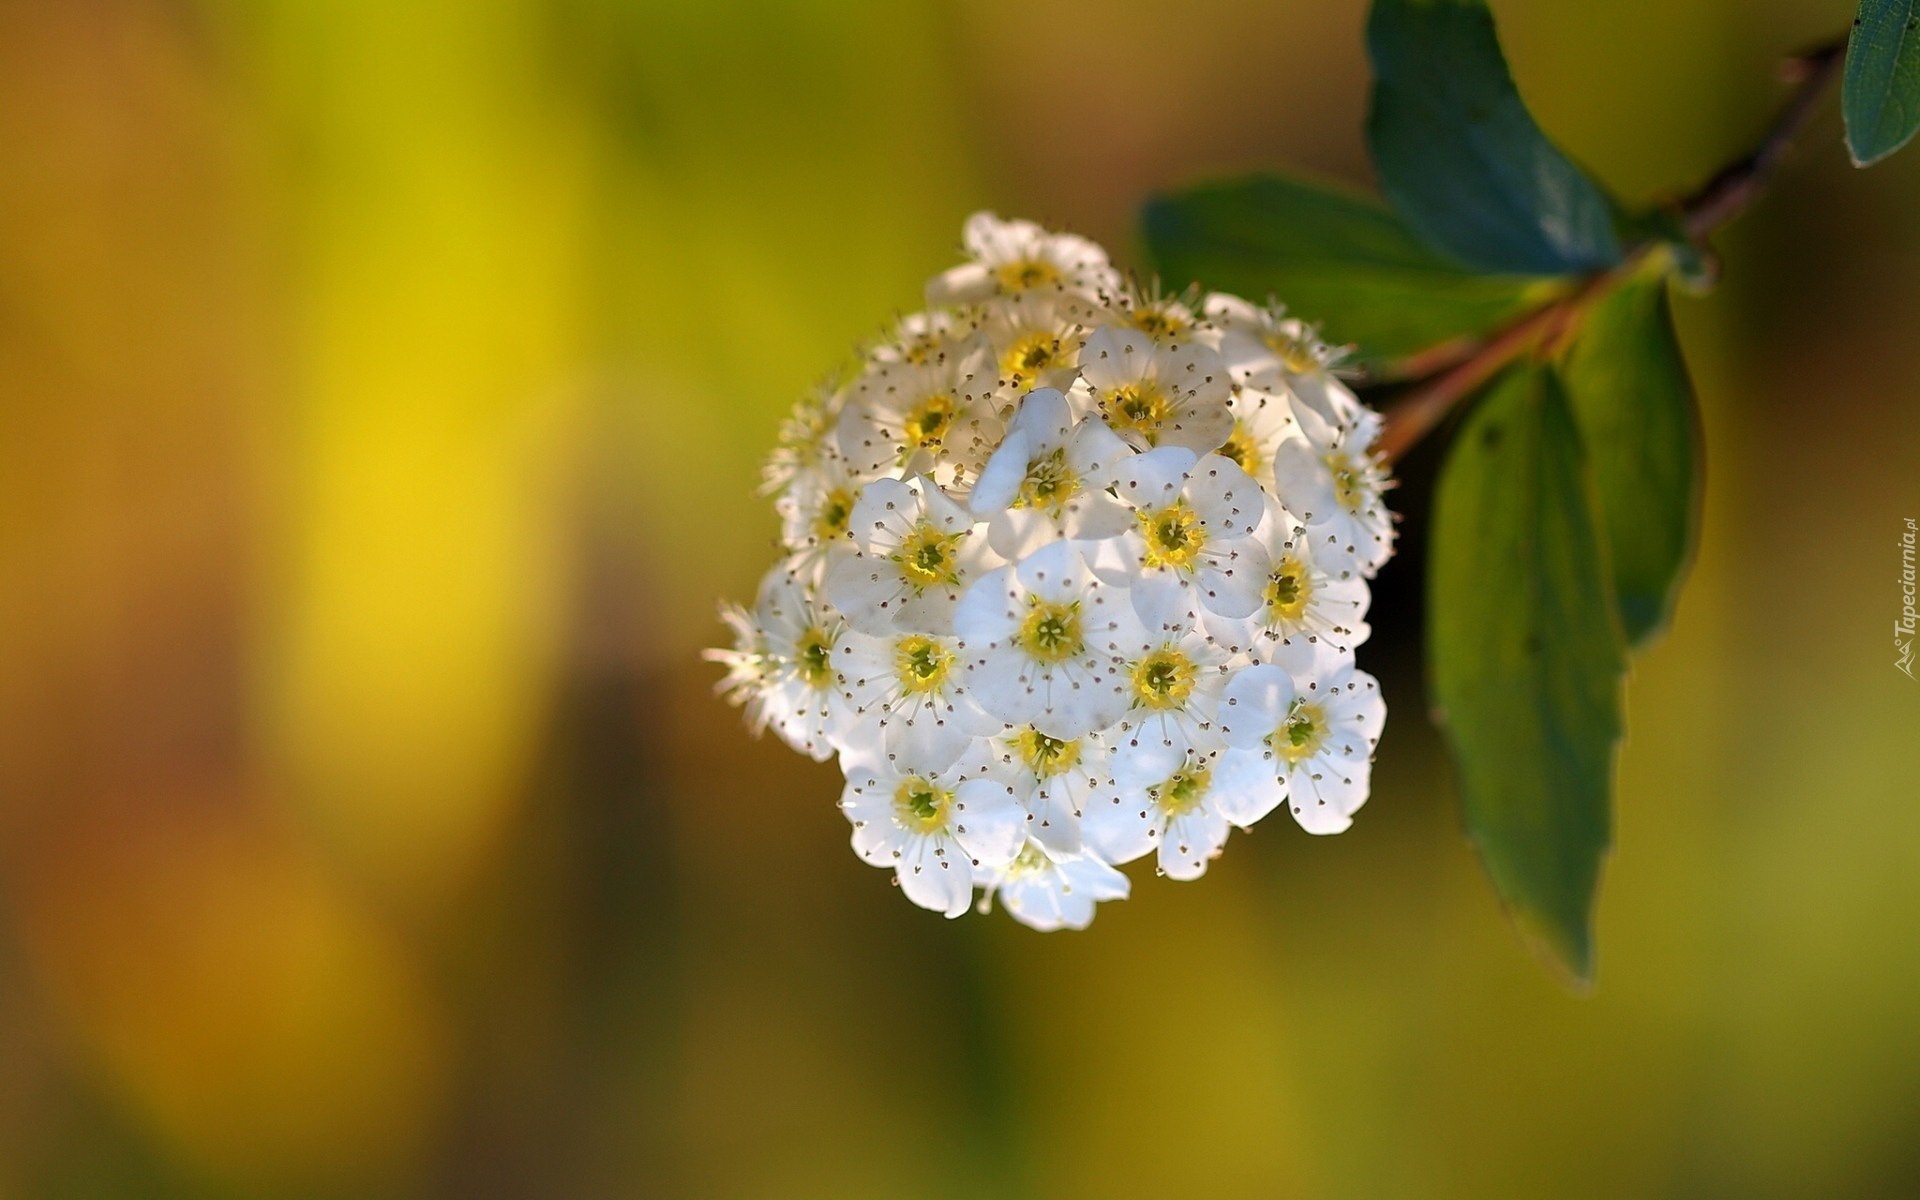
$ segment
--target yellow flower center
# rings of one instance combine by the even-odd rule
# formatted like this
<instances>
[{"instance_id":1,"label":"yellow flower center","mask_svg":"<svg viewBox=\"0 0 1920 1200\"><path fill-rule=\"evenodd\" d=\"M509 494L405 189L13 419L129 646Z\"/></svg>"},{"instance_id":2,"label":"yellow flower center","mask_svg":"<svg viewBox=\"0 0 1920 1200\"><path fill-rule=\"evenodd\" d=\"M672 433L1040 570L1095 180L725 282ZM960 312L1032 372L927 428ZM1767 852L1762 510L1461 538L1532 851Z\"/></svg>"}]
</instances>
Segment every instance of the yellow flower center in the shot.
<instances>
[{"instance_id":1,"label":"yellow flower center","mask_svg":"<svg viewBox=\"0 0 1920 1200\"><path fill-rule=\"evenodd\" d=\"M1033 380L1041 372L1058 365L1063 356L1060 338L1042 329L1024 333L1013 341L1001 359L1002 374L1016 379Z\"/></svg>"},{"instance_id":2,"label":"yellow flower center","mask_svg":"<svg viewBox=\"0 0 1920 1200\"><path fill-rule=\"evenodd\" d=\"M1007 869L1007 877L1015 878L1045 871L1051 867L1051 863L1042 850L1031 843L1024 848Z\"/></svg>"},{"instance_id":3,"label":"yellow flower center","mask_svg":"<svg viewBox=\"0 0 1920 1200\"><path fill-rule=\"evenodd\" d=\"M1273 622L1297 622L1303 617L1312 597L1312 585L1305 566L1296 557L1289 555L1280 559L1270 573L1264 592L1264 600L1269 619Z\"/></svg>"},{"instance_id":4,"label":"yellow flower center","mask_svg":"<svg viewBox=\"0 0 1920 1200\"><path fill-rule=\"evenodd\" d=\"M1078 602L1052 603L1034 597L1029 600L1029 610L1018 631L1017 643L1030 658L1045 664L1061 663L1080 654L1085 646Z\"/></svg>"},{"instance_id":5,"label":"yellow flower center","mask_svg":"<svg viewBox=\"0 0 1920 1200\"><path fill-rule=\"evenodd\" d=\"M995 276L1002 290L1009 292L1017 292L1059 282L1061 277L1058 268L1049 262L1037 259L1024 259L1004 264L996 269Z\"/></svg>"},{"instance_id":6,"label":"yellow flower center","mask_svg":"<svg viewBox=\"0 0 1920 1200\"><path fill-rule=\"evenodd\" d=\"M1188 323L1178 318L1167 309L1159 305L1132 310L1128 315L1128 323L1156 340L1180 335L1185 332Z\"/></svg>"},{"instance_id":7,"label":"yellow flower center","mask_svg":"<svg viewBox=\"0 0 1920 1200\"><path fill-rule=\"evenodd\" d=\"M801 681L811 688L820 689L829 685L833 675L831 664L831 641L823 629L816 626L805 631L797 641L796 669Z\"/></svg>"},{"instance_id":8,"label":"yellow flower center","mask_svg":"<svg viewBox=\"0 0 1920 1200\"><path fill-rule=\"evenodd\" d=\"M1035 778L1047 779L1069 771L1077 765L1081 752L1081 741L1053 738L1030 726L1021 731L1016 740L1016 749L1021 761Z\"/></svg>"},{"instance_id":9,"label":"yellow flower center","mask_svg":"<svg viewBox=\"0 0 1920 1200\"><path fill-rule=\"evenodd\" d=\"M1079 481L1065 461L1065 448L1059 448L1031 464L1014 503L1015 507L1045 508L1057 514L1064 505L1079 489Z\"/></svg>"},{"instance_id":10,"label":"yellow flower center","mask_svg":"<svg viewBox=\"0 0 1920 1200\"><path fill-rule=\"evenodd\" d=\"M1326 740L1327 730L1324 713L1316 704L1296 699L1282 724L1267 739L1270 748L1290 765L1296 765L1317 752Z\"/></svg>"},{"instance_id":11,"label":"yellow flower center","mask_svg":"<svg viewBox=\"0 0 1920 1200\"><path fill-rule=\"evenodd\" d=\"M1135 706L1161 711L1182 708L1193 694L1198 672L1197 666L1190 657L1176 647L1168 646L1151 652L1133 665L1131 677Z\"/></svg>"},{"instance_id":12,"label":"yellow flower center","mask_svg":"<svg viewBox=\"0 0 1920 1200\"><path fill-rule=\"evenodd\" d=\"M913 635L900 639L895 648L895 671L904 691L913 696L939 691L950 674L955 661L954 653L934 638L923 635Z\"/></svg>"},{"instance_id":13,"label":"yellow flower center","mask_svg":"<svg viewBox=\"0 0 1920 1200\"><path fill-rule=\"evenodd\" d=\"M943 345L945 340L941 332L934 330L928 330L909 336L901 342L899 348L901 355L907 362L918 365L932 361Z\"/></svg>"},{"instance_id":14,"label":"yellow flower center","mask_svg":"<svg viewBox=\"0 0 1920 1200\"><path fill-rule=\"evenodd\" d=\"M957 406L952 394L941 393L925 397L907 413L903 423L903 440L909 448L938 448L957 412Z\"/></svg>"},{"instance_id":15,"label":"yellow flower center","mask_svg":"<svg viewBox=\"0 0 1920 1200\"><path fill-rule=\"evenodd\" d=\"M949 790L938 787L922 776L913 776L901 781L895 792L895 806L897 818L903 826L917 833L928 834L944 830L953 800L953 793Z\"/></svg>"},{"instance_id":16,"label":"yellow flower center","mask_svg":"<svg viewBox=\"0 0 1920 1200\"><path fill-rule=\"evenodd\" d=\"M965 532L948 534L930 523L922 522L903 540L899 550L890 558L900 567L903 577L918 591L937 585L950 585L958 582L959 573L956 558L956 545L965 536Z\"/></svg>"},{"instance_id":17,"label":"yellow flower center","mask_svg":"<svg viewBox=\"0 0 1920 1200\"><path fill-rule=\"evenodd\" d=\"M1175 415L1175 403L1157 381L1144 380L1113 390L1105 399L1103 406L1107 421L1118 430L1136 432L1150 445L1157 444L1162 427Z\"/></svg>"},{"instance_id":18,"label":"yellow flower center","mask_svg":"<svg viewBox=\"0 0 1920 1200\"><path fill-rule=\"evenodd\" d=\"M1258 475L1266 466L1258 444L1252 433L1243 421L1236 420L1232 432L1217 452L1237 465L1250 476Z\"/></svg>"},{"instance_id":19,"label":"yellow flower center","mask_svg":"<svg viewBox=\"0 0 1920 1200\"><path fill-rule=\"evenodd\" d=\"M1337 502L1349 512L1357 512L1366 507L1365 468L1343 453L1335 452L1324 456L1324 461L1332 474Z\"/></svg>"},{"instance_id":20,"label":"yellow flower center","mask_svg":"<svg viewBox=\"0 0 1920 1200\"><path fill-rule=\"evenodd\" d=\"M1296 375L1313 373L1321 369L1321 362L1310 344L1283 331L1275 331L1264 339L1265 343L1281 360L1283 368Z\"/></svg>"},{"instance_id":21,"label":"yellow flower center","mask_svg":"<svg viewBox=\"0 0 1920 1200\"><path fill-rule=\"evenodd\" d=\"M1176 817L1197 807L1205 796L1210 785L1211 769L1202 767L1177 772L1165 781L1149 789L1149 795L1167 817Z\"/></svg>"},{"instance_id":22,"label":"yellow flower center","mask_svg":"<svg viewBox=\"0 0 1920 1200\"><path fill-rule=\"evenodd\" d=\"M1146 545L1146 565L1151 568L1169 568L1182 571L1191 570L1207 541L1206 531L1197 514L1183 499L1159 510L1141 510L1136 514Z\"/></svg>"},{"instance_id":23,"label":"yellow flower center","mask_svg":"<svg viewBox=\"0 0 1920 1200\"><path fill-rule=\"evenodd\" d=\"M848 489L836 488L825 497L812 524L813 533L819 541L830 541L836 539L847 532L854 497Z\"/></svg>"}]
</instances>

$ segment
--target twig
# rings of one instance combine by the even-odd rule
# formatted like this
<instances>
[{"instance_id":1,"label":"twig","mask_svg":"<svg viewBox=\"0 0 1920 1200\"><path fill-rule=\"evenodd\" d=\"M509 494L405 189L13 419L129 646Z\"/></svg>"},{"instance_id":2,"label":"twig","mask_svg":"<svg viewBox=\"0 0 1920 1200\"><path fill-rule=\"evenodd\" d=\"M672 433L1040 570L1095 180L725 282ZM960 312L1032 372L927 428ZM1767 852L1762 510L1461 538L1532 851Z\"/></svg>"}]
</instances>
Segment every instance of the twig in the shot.
<instances>
[{"instance_id":1,"label":"twig","mask_svg":"<svg viewBox=\"0 0 1920 1200\"><path fill-rule=\"evenodd\" d=\"M1847 40L1839 39L1787 61L1782 73L1799 87L1784 105L1766 135L1751 153L1723 168L1680 206L1682 222L1689 237L1699 242L1743 211L1765 190L1796 137L1805 127L1822 95L1843 64Z\"/></svg>"},{"instance_id":2,"label":"twig","mask_svg":"<svg viewBox=\"0 0 1920 1200\"><path fill-rule=\"evenodd\" d=\"M1480 343L1455 337L1403 359L1391 378L1427 381L1408 392L1388 410L1374 451L1387 463L1395 462L1442 420L1452 407L1540 342L1545 335L1571 318L1577 310L1634 272L1655 246L1650 242L1631 248L1619 265L1586 277L1572 293L1535 308ZM1763 192L1843 62L1846 44L1843 38L1787 61L1783 74L1799 85L1755 149L1722 169L1676 207L1676 216L1689 239L1698 244L1748 207Z\"/></svg>"},{"instance_id":3,"label":"twig","mask_svg":"<svg viewBox=\"0 0 1920 1200\"><path fill-rule=\"evenodd\" d=\"M1428 383L1408 393L1386 413L1382 431L1374 447L1376 455L1390 464L1398 460L1447 415L1452 406L1479 388L1510 363L1523 356L1585 302L1614 285L1618 273L1632 268L1633 259L1627 265L1590 276L1574 294L1532 311L1489 338L1476 353Z\"/></svg>"}]
</instances>

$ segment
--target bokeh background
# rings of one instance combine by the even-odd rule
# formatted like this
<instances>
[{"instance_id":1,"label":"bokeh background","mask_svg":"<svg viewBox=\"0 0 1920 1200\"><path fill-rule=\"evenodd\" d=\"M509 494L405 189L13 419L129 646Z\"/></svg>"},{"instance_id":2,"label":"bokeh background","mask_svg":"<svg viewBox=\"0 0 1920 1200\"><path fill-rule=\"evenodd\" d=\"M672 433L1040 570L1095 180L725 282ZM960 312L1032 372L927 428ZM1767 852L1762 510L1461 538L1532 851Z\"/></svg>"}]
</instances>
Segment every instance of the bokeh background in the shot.
<instances>
[{"instance_id":1,"label":"bokeh background","mask_svg":"<svg viewBox=\"0 0 1920 1200\"><path fill-rule=\"evenodd\" d=\"M756 466L787 403L955 257L960 220L978 206L1073 226L1139 262L1132 214L1154 189L1281 163L1365 183L1360 2L1068 0L5 0L0 3L0 1197L1848 1197L1920 1195L1920 686L1891 669L1902 520L1920 515L1920 150L1863 173L1846 165L1831 102L1774 195L1724 236L1725 286L1678 309L1699 385L1710 453L1704 546L1670 635L1635 665L1594 993L1573 998L1521 948L1464 843L1420 691L1417 552L1387 570L1363 663L1384 677L1392 711L1372 801L1350 834L1322 841L1269 821L1190 886L1150 878L1079 936L918 912L848 851L834 773L747 735L711 693L715 598L749 596L776 527L754 492ZM1628 197L1687 187L1749 142L1779 98L1778 55L1845 29L1848 0L1506 0L1495 5L1520 84L1548 130ZM1429 451L1400 494L1416 550Z\"/></svg>"}]
</instances>

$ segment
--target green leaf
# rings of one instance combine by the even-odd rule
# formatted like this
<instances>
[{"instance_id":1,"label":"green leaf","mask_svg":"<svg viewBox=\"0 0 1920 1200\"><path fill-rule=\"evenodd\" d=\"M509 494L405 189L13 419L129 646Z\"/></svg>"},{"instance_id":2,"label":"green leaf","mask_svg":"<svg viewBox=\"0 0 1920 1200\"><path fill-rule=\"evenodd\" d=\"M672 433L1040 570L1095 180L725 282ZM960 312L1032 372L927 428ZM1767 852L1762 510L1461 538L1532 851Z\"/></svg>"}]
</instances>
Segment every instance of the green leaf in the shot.
<instances>
[{"instance_id":1,"label":"green leaf","mask_svg":"<svg viewBox=\"0 0 1920 1200\"><path fill-rule=\"evenodd\" d=\"M1709 292L1718 280L1719 265L1717 259L1688 233L1682 214L1676 207L1663 206L1640 210L1620 210L1615 213L1615 231L1624 244L1649 246L1649 257L1659 256L1661 266L1675 283L1692 294L1701 295Z\"/></svg>"},{"instance_id":2,"label":"green leaf","mask_svg":"<svg viewBox=\"0 0 1920 1200\"><path fill-rule=\"evenodd\" d=\"M1437 484L1429 582L1429 665L1436 710L1456 762L1466 827L1501 897L1525 930L1580 981L1592 977L1591 910L1608 841L1612 759L1620 728L1619 693L1623 662L1578 431L1557 375L1548 367L1528 365L1512 369L1478 402L1453 443Z\"/></svg>"},{"instance_id":3,"label":"green leaf","mask_svg":"<svg viewBox=\"0 0 1920 1200\"><path fill-rule=\"evenodd\" d=\"M1297 179L1266 175L1210 184L1150 201L1143 213L1144 237L1162 279L1177 286L1193 279L1258 301L1274 295L1305 320L1321 321L1330 341L1355 343L1360 361L1374 363L1411 353L1458 336L1475 334L1506 322L1552 284L1525 278L1490 276L1469 271L1429 249L1395 214L1376 202L1340 188Z\"/></svg>"},{"instance_id":4,"label":"green leaf","mask_svg":"<svg viewBox=\"0 0 1920 1200\"><path fill-rule=\"evenodd\" d=\"M1483 270L1536 275L1589 271L1615 264L1622 256L1606 194L1541 133L1518 94L1497 41L1491 12L1478 0L1374 0L1366 34L1376 77L1368 123L1370 148L1387 199L1436 246Z\"/></svg>"},{"instance_id":5,"label":"green leaf","mask_svg":"<svg viewBox=\"0 0 1920 1200\"><path fill-rule=\"evenodd\" d=\"M1887 156L1910 140L1920 126L1920 5L1914 0L1862 0L1849 40L1843 83L1843 110L1849 151L1856 165L1864 167Z\"/></svg>"},{"instance_id":6,"label":"green leaf","mask_svg":"<svg viewBox=\"0 0 1920 1200\"><path fill-rule=\"evenodd\" d=\"M1580 335L1563 359L1562 374L1592 470L1618 615L1629 642L1637 648L1664 627L1695 544L1699 507L1701 441L1692 387L1673 327L1663 278L1646 277L1625 284L1590 310Z\"/></svg>"}]
</instances>

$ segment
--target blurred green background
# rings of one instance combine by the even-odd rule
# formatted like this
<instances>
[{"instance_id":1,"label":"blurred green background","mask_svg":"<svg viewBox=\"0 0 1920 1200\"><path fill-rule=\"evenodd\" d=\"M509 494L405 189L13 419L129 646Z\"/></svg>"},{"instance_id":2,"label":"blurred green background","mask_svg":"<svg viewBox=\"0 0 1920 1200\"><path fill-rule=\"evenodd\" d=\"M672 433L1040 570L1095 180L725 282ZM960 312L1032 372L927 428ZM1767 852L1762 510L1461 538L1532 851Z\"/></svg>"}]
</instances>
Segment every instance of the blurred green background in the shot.
<instances>
[{"instance_id":1,"label":"blurred green background","mask_svg":"<svg viewBox=\"0 0 1920 1200\"><path fill-rule=\"evenodd\" d=\"M1833 103L1773 195L1724 237L1725 286L1678 309L1700 387L1710 458L1704 547L1669 637L1636 664L1594 994L1572 998L1520 947L1462 839L1420 691L1417 555L1388 567L1362 663L1384 678L1392 709L1372 801L1350 834L1322 841L1269 821L1190 886L1149 878L1080 936L916 911L848 850L834 772L745 733L711 693L715 597L749 595L775 531L754 471L788 402L955 258L960 220L979 206L1075 227L1139 262L1132 215L1153 190L1280 162L1365 182L1360 2L501 0L8 0L0 3L0 1197L1764 1197L1920 1196L1920 686L1891 669L1902 521L1920 515L1920 151L1864 173L1846 166ZM1630 198L1690 185L1751 140L1778 99L1777 56L1845 29L1847 0L1513 0L1495 5L1517 77L1546 128ZM1418 512L1430 463L1415 456L1399 501Z\"/></svg>"}]
</instances>

